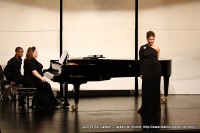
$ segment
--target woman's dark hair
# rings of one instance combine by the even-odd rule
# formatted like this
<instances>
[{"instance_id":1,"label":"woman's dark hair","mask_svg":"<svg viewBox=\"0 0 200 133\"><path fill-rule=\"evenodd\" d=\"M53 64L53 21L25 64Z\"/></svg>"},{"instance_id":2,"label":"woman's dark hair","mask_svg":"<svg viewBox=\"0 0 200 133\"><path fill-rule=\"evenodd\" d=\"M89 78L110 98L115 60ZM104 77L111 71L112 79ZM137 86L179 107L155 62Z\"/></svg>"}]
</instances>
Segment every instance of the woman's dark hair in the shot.
<instances>
[{"instance_id":1,"label":"woman's dark hair","mask_svg":"<svg viewBox=\"0 0 200 133\"><path fill-rule=\"evenodd\" d=\"M155 33L152 31L148 31L146 34L147 39L152 36L155 37Z\"/></svg>"},{"instance_id":2,"label":"woman's dark hair","mask_svg":"<svg viewBox=\"0 0 200 133\"><path fill-rule=\"evenodd\" d=\"M33 53L36 49L36 47L32 46L34 47L30 47L27 49L26 58L26 59L30 59L33 58Z\"/></svg>"}]
</instances>

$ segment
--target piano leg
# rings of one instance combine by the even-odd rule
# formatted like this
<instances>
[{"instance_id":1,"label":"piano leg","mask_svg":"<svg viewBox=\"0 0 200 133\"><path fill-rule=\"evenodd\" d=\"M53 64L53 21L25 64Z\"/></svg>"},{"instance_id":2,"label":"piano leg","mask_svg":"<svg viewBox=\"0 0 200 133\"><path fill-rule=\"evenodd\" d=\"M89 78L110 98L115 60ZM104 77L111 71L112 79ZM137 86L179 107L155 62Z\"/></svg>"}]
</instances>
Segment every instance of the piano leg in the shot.
<instances>
[{"instance_id":1,"label":"piano leg","mask_svg":"<svg viewBox=\"0 0 200 133\"><path fill-rule=\"evenodd\" d=\"M68 83L66 81L64 84L64 102L63 106L66 107L70 106L69 105L68 98Z\"/></svg>"},{"instance_id":2,"label":"piano leg","mask_svg":"<svg viewBox=\"0 0 200 133\"><path fill-rule=\"evenodd\" d=\"M80 88L80 84L74 84L74 95L75 105L71 105L73 106L71 107L73 111L77 111L78 109L79 95Z\"/></svg>"},{"instance_id":3,"label":"piano leg","mask_svg":"<svg viewBox=\"0 0 200 133\"><path fill-rule=\"evenodd\" d=\"M69 106L68 99L68 86L67 82L63 82L65 83L60 83L60 92L61 102L63 106L64 107L65 107Z\"/></svg>"},{"instance_id":4,"label":"piano leg","mask_svg":"<svg viewBox=\"0 0 200 133\"><path fill-rule=\"evenodd\" d=\"M162 103L167 103L168 91L169 81L169 77L171 76L164 76L164 98L162 99L161 100Z\"/></svg>"},{"instance_id":5,"label":"piano leg","mask_svg":"<svg viewBox=\"0 0 200 133\"><path fill-rule=\"evenodd\" d=\"M64 88L63 83L60 83L60 102L62 103L64 99L63 90L63 86Z\"/></svg>"},{"instance_id":6,"label":"piano leg","mask_svg":"<svg viewBox=\"0 0 200 133\"><path fill-rule=\"evenodd\" d=\"M135 77L135 97L138 97L138 77Z\"/></svg>"}]
</instances>

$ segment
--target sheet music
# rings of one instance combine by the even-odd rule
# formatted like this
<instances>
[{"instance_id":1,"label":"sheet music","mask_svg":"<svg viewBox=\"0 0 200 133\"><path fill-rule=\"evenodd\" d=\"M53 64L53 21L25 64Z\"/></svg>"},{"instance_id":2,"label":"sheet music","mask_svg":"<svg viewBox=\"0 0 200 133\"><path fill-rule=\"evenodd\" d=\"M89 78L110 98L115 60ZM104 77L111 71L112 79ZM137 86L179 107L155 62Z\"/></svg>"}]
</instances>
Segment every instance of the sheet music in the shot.
<instances>
[{"instance_id":1,"label":"sheet music","mask_svg":"<svg viewBox=\"0 0 200 133\"><path fill-rule=\"evenodd\" d=\"M68 52L67 51L63 51L63 52L58 62L58 63L63 64L64 60L66 59L67 62L68 58Z\"/></svg>"}]
</instances>

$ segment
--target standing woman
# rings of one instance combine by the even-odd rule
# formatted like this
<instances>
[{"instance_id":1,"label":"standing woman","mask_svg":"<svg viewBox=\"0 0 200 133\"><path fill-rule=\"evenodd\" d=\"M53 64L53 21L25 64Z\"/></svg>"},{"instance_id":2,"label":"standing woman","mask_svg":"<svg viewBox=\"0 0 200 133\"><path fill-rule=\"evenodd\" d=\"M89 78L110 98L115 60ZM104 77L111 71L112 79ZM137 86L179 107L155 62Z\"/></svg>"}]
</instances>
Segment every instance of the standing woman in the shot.
<instances>
[{"instance_id":1,"label":"standing woman","mask_svg":"<svg viewBox=\"0 0 200 133\"><path fill-rule=\"evenodd\" d=\"M43 65L35 59L38 55L38 51L37 53L36 47L29 47L27 51L25 60L24 61L24 85L27 87L36 87L37 91L36 97L35 97L37 102L36 106L43 107L47 109L55 109L59 104L59 103L54 96L53 92L49 83L48 83L43 75L42 68L43 70ZM33 101L35 101L34 99Z\"/></svg>"},{"instance_id":2,"label":"standing woman","mask_svg":"<svg viewBox=\"0 0 200 133\"><path fill-rule=\"evenodd\" d=\"M154 43L155 37L155 33L152 31L148 31L146 35L147 39L147 44L144 45L140 47L139 53L140 61L140 74L142 81L142 105L140 109L139 108L138 113L143 114L159 114L161 113L160 100L160 87L161 71L161 66L158 60L160 52L160 48L155 44Z\"/></svg>"}]
</instances>

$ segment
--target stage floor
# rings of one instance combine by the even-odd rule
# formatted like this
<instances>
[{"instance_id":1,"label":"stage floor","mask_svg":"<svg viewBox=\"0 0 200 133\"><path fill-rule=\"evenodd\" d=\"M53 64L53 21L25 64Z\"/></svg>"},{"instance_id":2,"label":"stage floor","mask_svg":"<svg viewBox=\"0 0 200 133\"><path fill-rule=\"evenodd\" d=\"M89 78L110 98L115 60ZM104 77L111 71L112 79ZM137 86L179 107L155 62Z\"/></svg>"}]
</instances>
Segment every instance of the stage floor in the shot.
<instances>
[{"instance_id":1,"label":"stage floor","mask_svg":"<svg viewBox=\"0 0 200 133\"><path fill-rule=\"evenodd\" d=\"M169 95L167 104L161 104L161 116L142 116L136 112L141 107L141 95L137 99L133 96L113 97L100 97L80 98L79 104L79 108L77 112L72 112L71 109L59 109L52 112L44 111L38 111L27 108L24 110L17 109L19 108L14 109L14 102L12 101L4 102L6 101L0 101L0 127L1 133L60 133L99 132L129 132L149 130L157 131L162 132L185 132L189 131L198 132L200 131L200 95ZM70 99L70 104L73 105L74 101Z\"/></svg>"}]
</instances>

